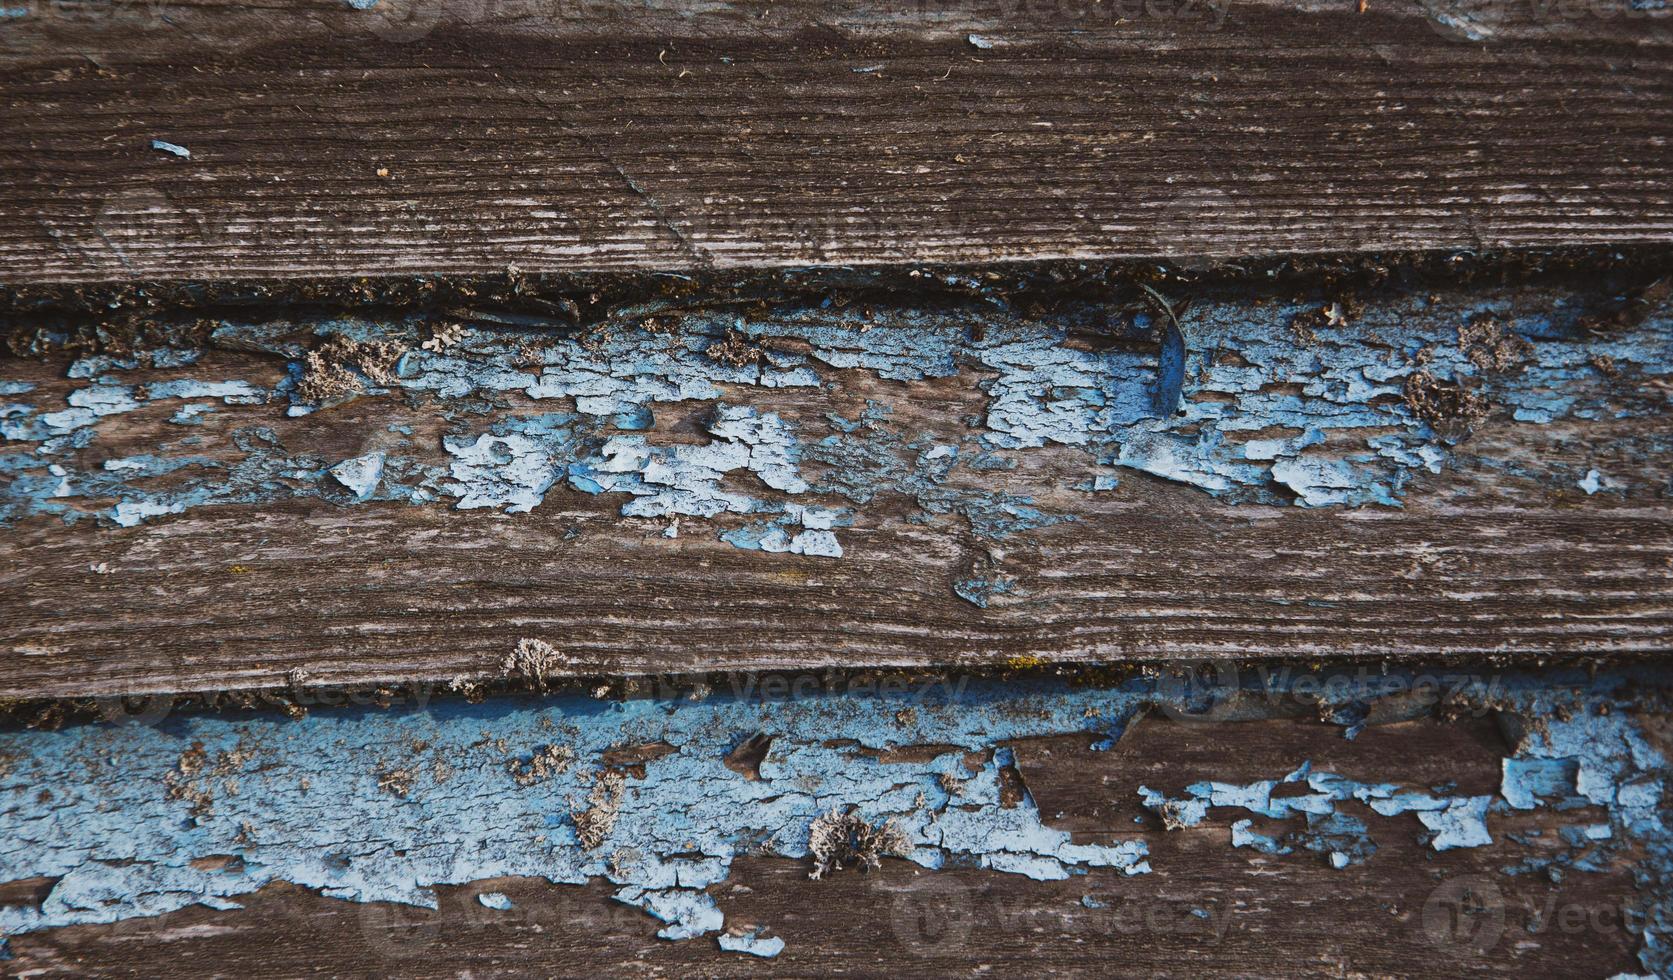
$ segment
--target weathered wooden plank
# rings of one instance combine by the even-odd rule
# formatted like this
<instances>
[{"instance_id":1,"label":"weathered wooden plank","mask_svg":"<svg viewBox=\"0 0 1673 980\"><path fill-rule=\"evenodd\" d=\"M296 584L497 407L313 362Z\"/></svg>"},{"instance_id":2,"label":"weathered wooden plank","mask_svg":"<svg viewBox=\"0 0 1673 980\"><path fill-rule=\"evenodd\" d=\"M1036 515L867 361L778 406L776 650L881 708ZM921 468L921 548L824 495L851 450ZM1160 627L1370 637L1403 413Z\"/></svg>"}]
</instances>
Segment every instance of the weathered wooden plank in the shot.
<instances>
[{"instance_id":1,"label":"weathered wooden plank","mask_svg":"<svg viewBox=\"0 0 1673 980\"><path fill-rule=\"evenodd\" d=\"M536 879L502 879L438 889L438 911L391 905L355 906L276 884L241 900L244 912L195 908L107 926L74 926L15 938L16 967L32 976L287 977L312 973L425 977L607 974L774 976L968 975L992 965L1076 977L1166 975L1186 965L1194 976L1337 976L1344 965L1368 974L1403 975L1413 972L1562 978L1581 970L1607 976L1638 971L1620 905L1632 886L1619 875L1575 877L1560 885L1538 876L1512 879L1498 892L1504 924L1484 953L1437 930L1435 942L1422 925L1471 902L1459 882L1478 882L1476 862L1462 856L1431 872L1418 854L1402 871L1358 875L1317 867L1275 869L1226 851L1222 842L1168 837L1166 852L1189 870L1132 881L1099 871L1065 882L1014 881L963 869L924 875L888 862L881 871L809 884L804 866L774 859L742 859L720 903L737 922L771 922L788 947L777 959L759 962L698 943L670 944L650 936L642 914L612 901L605 886L555 886ZM515 902L510 910L485 909L476 896L499 893ZM1088 910L1080 902L1089 894L1106 907ZM1479 871L1493 872L1488 851Z\"/></svg>"},{"instance_id":2,"label":"weathered wooden plank","mask_svg":"<svg viewBox=\"0 0 1673 980\"><path fill-rule=\"evenodd\" d=\"M1665 655L1673 627L1666 569L1673 538L1666 512L1477 510L1350 519L1328 514L1227 515L1184 511L1177 493L1156 493L1132 509L1085 513L1077 526L1043 531L1005 547L1004 569L1029 594L982 610L956 596L953 586L986 558L981 545L904 529L853 533L847 558L761 557L701 537L666 543L649 523L622 524L606 510L564 511L534 520L421 512L345 516L319 507L229 510L152 529L13 532L2 547L8 601L4 695L29 698L276 687L297 669L318 683L371 684L496 677L506 656L526 637L551 642L565 653L554 674L625 674L805 666L981 664L1309 657L1386 658L1479 654L1516 658Z\"/></svg>"},{"instance_id":3,"label":"weathered wooden plank","mask_svg":"<svg viewBox=\"0 0 1673 980\"><path fill-rule=\"evenodd\" d=\"M1668 12L1660 2L1478 4L1399 0L1237 3L1002 3L888 12L815 3L482 3L385 0L365 11L328 0L266 4L35 4L0 24L1 103L0 278L7 282L648 268L1259 253L1668 241L1673 228L1673 61Z\"/></svg>"},{"instance_id":4,"label":"weathered wooden plank","mask_svg":"<svg viewBox=\"0 0 1673 980\"><path fill-rule=\"evenodd\" d=\"M294 670L326 684L486 679L525 637L562 649L552 674L617 674L797 667L1242 658L1659 655L1673 648L1673 541L1667 420L1672 327L1661 288L1521 285L1414 283L1299 297L1245 283L1165 282L1184 332L1176 358L1156 287L1125 284L1088 296L815 291L746 302L708 291L623 306L581 332L554 316L479 309L454 316L322 312L262 305L168 314L137 341L123 318L75 359L54 351L81 343L58 314L17 321L13 342L50 353L9 361L0 542L0 695L27 698L273 687Z\"/></svg>"},{"instance_id":5,"label":"weathered wooden plank","mask_svg":"<svg viewBox=\"0 0 1673 980\"><path fill-rule=\"evenodd\" d=\"M441 698L422 711L319 710L299 722L259 714L171 717L140 726L5 733L0 828L20 845L0 853L1 909L16 975L291 976L314 971L487 976L631 971L688 975L974 973L987 964L1080 976L1174 971L1231 976L1452 973L1525 977L1666 970L1668 835L1658 808L1666 771L1666 673L1529 674L1463 669L1433 673L1275 673L1196 685L940 677L921 687L848 677L848 686L781 685L652 700L499 698L479 706ZM892 817L914 846L867 875L851 866L809 881L812 818L849 807L875 826ZM618 772L624 785L601 840L580 838L599 772ZM563 748L562 765L538 778L517 779L543 745ZM746 936L763 960L725 949Z\"/></svg>"}]
</instances>

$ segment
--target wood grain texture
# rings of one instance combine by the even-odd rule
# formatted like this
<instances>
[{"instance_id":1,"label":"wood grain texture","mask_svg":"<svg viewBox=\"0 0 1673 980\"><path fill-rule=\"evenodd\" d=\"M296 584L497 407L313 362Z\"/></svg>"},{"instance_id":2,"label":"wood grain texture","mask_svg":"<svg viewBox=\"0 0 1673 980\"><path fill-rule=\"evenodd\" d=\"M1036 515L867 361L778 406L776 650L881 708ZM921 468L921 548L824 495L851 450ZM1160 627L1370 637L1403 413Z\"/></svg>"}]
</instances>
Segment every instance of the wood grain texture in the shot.
<instances>
[{"instance_id":1,"label":"wood grain texture","mask_svg":"<svg viewBox=\"0 0 1673 980\"><path fill-rule=\"evenodd\" d=\"M368 684L491 674L524 636L551 641L570 658L562 672L589 675L868 665L1004 665L1008 662L1187 661L1202 658L1438 658L1481 653L1531 661L1553 656L1665 654L1673 644L1673 524L1664 508L1415 506L1402 513L1228 512L1189 500L1188 491L1157 486L1129 505L1094 506L1078 524L1045 529L1006 546L1003 565L1028 591L1014 600L980 610L953 593L953 581L988 559L984 546L904 524L854 532L844 560L761 555L697 537L665 540L659 523L624 521L608 506L556 507L519 518L392 507L345 512L323 505L224 508L154 527L114 531L37 526L13 531L0 544L0 587L8 594L2 695L41 697L281 686L288 671L305 670L313 683Z\"/></svg>"},{"instance_id":2,"label":"wood grain texture","mask_svg":"<svg viewBox=\"0 0 1673 980\"><path fill-rule=\"evenodd\" d=\"M1673 236L1673 56L1667 12L1612 0L1587 5L1477 4L1465 0L1305 2L1103 4L1017 0L890 13L814 3L491 3L390 0L363 12L333 1L284 3L51 4L1 24L0 279L10 282L435 273L955 261L1661 242ZM189 149L189 160L151 146L156 139Z\"/></svg>"},{"instance_id":3,"label":"wood grain texture","mask_svg":"<svg viewBox=\"0 0 1673 980\"><path fill-rule=\"evenodd\" d=\"M1140 784L1175 791L1194 779L1258 780L1312 757L1318 769L1413 784L1453 781L1461 792L1494 792L1505 747L1491 722L1480 717L1447 724L1428 719L1371 727L1350 743L1332 726L1287 719L1192 727L1154 718L1140 723L1111 752L1091 752L1084 734L1017 742L1016 770L1048 822L1085 844L1145 836L1154 871L1130 878L1099 867L1062 881L1040 881L966 868L926 872L894 859L867 876L851 870L810 882L805 861L740 857L729 880L710 889L734 931L765 926L787 946L775 960L721 952L711 939L660 941L645 914L610 899L606 885L560 886L529 878L492 879L438 888L439 908L336 901L284 883L241 898L242 910L190 909L112 924L60 928L13 937L11 971L27 976L274 977L305 975L501 976L609 974L763 976L964 976L995 967L1068 976L1155 975L1272 976L1408 975L1549 976L1640 971L1625 910L1655 899L1636 890L1627 849L1601 870L1507 876L1501 867L1563 850L1555 828L1597 817L1592 810L1495 814L1495 844L1437 853L1418 843L1408 828L1376 825L1378 852L1366 863L1335 871L1318 854L1266 855L1226 844L1235 811L1218 811L1199 827L1170 831L1134 801ZM485 909L476 897L494 891L512 899L508 910ZM22 882L6 886L19 901L41 887Z\"/></svg>"},{"instance_id":4,"label":"wood grain texture","mask_svg":"<svg viewBox=\"0 0 1673 980\"><path fill-rule=\"evenodd\" d=\"M576 339L549 325L509 328L482 321L446 355L415 348L398 390L327 405L282 404L303 355L248 350L250 337L285 350L323 349L308 320L281 309L243 311L187 364L118 370L54 355L6 362L15 400L4 502L17 517L0 535L0 696L24 699L282 686L294 670L318 684L369 685L489 677L525 637L554 644L565 657L552 673L583 676L731 670L1309 658L1380 659L1654 657L1673 651L1673 516L1669 504L1666 318L1566 335L1563 322L1590 322L1593 299L1543 290L1393 288L1364 295L1355 322L1297 340L1291 325L1319 308L1230 287L1200 290L1190 311L1182 410L1168 419L1111 420L1123 404L1144 416L1157 353L1062 327L1073 311L1026 318L972 303L936 313L899 296L837 310L793 302L760 314L749 329L782 368L729 368L702 351L734 335L731 314L670 313L654 332L629 323ZM1467 439L1443 441L1400 400L1404 349L1434 372L1454 372L1482 402ZM720 404L775 427L796 476L734 461L685 471L677 451L732 453L741 445L715 427ZM1520 366L1474 375L1465 336L1483 307L1542 337L1521 342ZM825 539L841 556L760 551L759 536L809 506L847 515ZM233 384L248 392L183 420L179 383ZM95 391L123 405L42 442L31 426L80 411ZM375 457L386 474L357 497L330 468ZM615 477L650 469L620 463L648 445L671 495ZM1366 451L1389 441L1433 457L1432 467ZM520 425L546 442L493 440ZM1347 481L1346 506L1313 482ZM1092 322L1118 320L1125 306L1112 300ZM1279 465L1316 466L1321 476L1288 476ZM1133 445L1159 447L1117 469ZM1239 480L1210 493L1219 473Z\"/></svg>"}]
</instances>

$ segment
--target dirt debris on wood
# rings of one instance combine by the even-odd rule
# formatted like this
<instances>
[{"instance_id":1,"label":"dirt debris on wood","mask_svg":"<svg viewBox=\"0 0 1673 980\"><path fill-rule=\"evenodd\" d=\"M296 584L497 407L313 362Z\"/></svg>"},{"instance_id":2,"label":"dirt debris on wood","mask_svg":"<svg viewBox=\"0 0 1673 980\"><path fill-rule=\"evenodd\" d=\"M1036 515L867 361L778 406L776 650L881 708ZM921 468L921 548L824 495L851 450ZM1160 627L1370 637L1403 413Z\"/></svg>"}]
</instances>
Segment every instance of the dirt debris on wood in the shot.
<instances>
[{"instance_id":1,"label":"dirt debris on wood","mask_svg":"<svg viewBox=\"0 0 1673 980\"><path fill-rule=\"evenodd\" d=\"M527 760L515 759L507 761L507 768L517 786L528 787L543 782L553 776L566 772L573 763L575 757L573 749L566 745L545 745L535 751Z\"/></svg>"},{"instance_id":2,"label":"dirt debris on wood","mask_svg":"<svg viewBox=\"0 0 1673 980\"><path fill-rule=\"evenodd\" d=\"M554 673L567 661L558 649L546 641L535 638L526 638L519 640L516 646L501 662L500 669L502 676L510 677L519 676L527 679L538 687L544 685L549 674Z\"/></svg>"},{"instance_id":3,"label":"dirt debris on wood","mask_svg":"<svg viewBox=\"0 0 1673 980\"><path fill-rule=\"evenodd\" d=\"M911 853L913 846L909 837L891 816L874 825L856 812L832 810L814 819L810 825L808 847L814 866L809 875L810 879L818 880L845 867L857 867L863 872L879 868L884 856L903 857Z\"/></svg>"},{"instance_id":4,"label":"dirt debris on wood","mask_svg":"<svg viewBox=\"0 0 1673 980\"><path fill-rule=\"evenodd\" d=\"M626 783L626 777L622 772L611 769L601 769L596 774L587 795L585 808L572 812L577 837L584 850L595 850L606 841L617 820Z\"/></svg>"}]
</instances>

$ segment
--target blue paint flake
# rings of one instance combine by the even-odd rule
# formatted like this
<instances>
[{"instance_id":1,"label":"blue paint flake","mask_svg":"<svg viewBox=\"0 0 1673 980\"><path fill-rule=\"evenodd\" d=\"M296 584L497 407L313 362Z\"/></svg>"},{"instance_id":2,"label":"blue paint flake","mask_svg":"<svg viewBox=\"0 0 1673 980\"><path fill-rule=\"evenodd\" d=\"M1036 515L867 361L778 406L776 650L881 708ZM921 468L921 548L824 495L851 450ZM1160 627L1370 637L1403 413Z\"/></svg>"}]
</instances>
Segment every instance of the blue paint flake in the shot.
<instances>
[{"instance_id":1,"label":"blue paint flake","mask_svg":"<svg viewBox=\"0 0 1673 980\"><path fill-rule=\"evenodd\" d=\"M177 514L185 511L185 504L181 502L166 502L144 499L120 500L112 510L111 515L116 524L123 527L135 527L148 518L168 514Z\"/></svg>"},{"instance_id":2,"label":"blue paint flake","mask_svg":"<svg viewBox=\"0 0 1673 980\"><path fill-rule=\"evenodd\" d=\"M758 522L720 535L721 539L740 548L770 552L800 554L835 558L842 556L842 548L831 528L851 523L851 515L847 511L787 504L784 515L765 522Z\"/></svg>"},{"instance_id":3,"label":"blue paint flake","mask_svg":"<svg viewBox=\"0 0 1673 980\"><path fill-rule=\"evenodd\" d=\"M154 138L150 144L152 149L165 152L181 158L191 158L191 151L184 146Z\"/></svg>"},{"instance_id":4,"label":"blue paint flake","mask_svg":"<svg viewBox=\"0 0 1673 980\"><path fill-rule=\"evenodd\" d=\"M1018 592L1018 588L1014 579L1003 575L995 574L959 578L954 581L953 589L956 594L980 608L987 609L997 598Z\"/></svg>"},{"instance_id":5,"label":"blue paint flake","mask_svg":"<svg viewBox=\"0 0 1673 980\"><path fill-rule=\"evenodd\" d=\"M753 931L739 935L722 934L717 941L720 948L728 951L744 953L763 958L772 958L778 956L786 946L784 940L779 937L760 937L757 932Z\"/></svg>"},{"instance_id":6,"label":"blue paint flake","mask_svg":"<svg viewBox=\"0 0 1673 980\"><path fill-rule=\"evenodd\" d=\"M547 442L514 432L502 435L481 434L469 442L448 438L443 442L453 459L449 469L454 482L447 489L459 497L458 508L504 507L508 513L526 513L541 503L546 492L561 475L560 460L551 453Z\"/></svg>"},{"instance_id":7,"label":"blue paint flake","mask_svg":"<svg viewBox=\"0 0 1673 980\"><path fill-rule=\"evenodd\" d=\"M202 425L202 416L216 410L214 405L207 403L189 403L176 411L169 421L174 424L185 425Z\"/></svg>"},{"instance_id":8,"label":"blue paint flake","mask_svg":"<svg viewBox=\"0 0 1673 980\"><path fill-rule=\"evenodd\" d=\"M728 474L750 472L767 488L789 494L803 493L809 488L798 472L800 448L788 426L777 415L720 404L706 428L715 440L705 445L675 444L661 447L638 435L614 436L606 440L596 456L577 461L568 471L572 487L592 494L624 492L635 497L621 507L623 516L650 517L693 516L711 518L723 513L779 513L812 529L801 537L811 549L800 553L840 553L829 530L839 515L821 508L808 509L726 489L721 484ZM794 550L787 538L784 547L768 547L765 542L778 540L773 529L765 528L753 536L746 532L727 538L740 546L783 551Z\"/></svg>"},{"instance_id":9,"label":"blue paint flake","mask_svg":"<svg viewBox=\"0 0 1673 980\"><path fill-rule=\"evenodd\" d=\"M363 500L369 497L381 478L384 464L384 453L374 452L342 461L329 469L330 474L346 488L355 494L356 498Z\"/></svg>"}]
</instances>

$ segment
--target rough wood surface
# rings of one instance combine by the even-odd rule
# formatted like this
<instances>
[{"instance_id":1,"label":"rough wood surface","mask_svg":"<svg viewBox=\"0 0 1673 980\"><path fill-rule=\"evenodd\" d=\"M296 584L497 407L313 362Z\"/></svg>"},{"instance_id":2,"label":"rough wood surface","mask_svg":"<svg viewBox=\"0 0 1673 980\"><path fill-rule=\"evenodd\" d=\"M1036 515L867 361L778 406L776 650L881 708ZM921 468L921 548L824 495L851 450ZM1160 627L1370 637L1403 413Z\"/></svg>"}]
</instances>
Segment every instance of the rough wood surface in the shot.
<instances>
[{"instance_id":1,"label":"rough wood surface","mask_svg":"<svg viewBox=\"0 0 1673 980\"><path fill-rule=\"evenodd\" d=\"M324 685L489 677L525 637L560 648L553 674L586 675L778 668L1186 660L1198 658L1656 656L1673 649L1673 529L1667 421L1673 321L1647 301L1631 324L1600 317L1613 293L1528 287L1388 288L1330 302L1173 283L1185 339L1174 376L1156 302L1143 291L1028 313L977 299L938 306L906 294L832 306L818 298L782 301L751 312L638 306L581 334L546 319L479 314L468 326L254 307L175 335L175 348L6 361L6 479L0 483L0 696L28 698L272 687L297 670ZM398 369L371 363L378 344L404 350ZM48 316L40 343L65 343Z\"/></svg>"},{"instance_id":2,"label":"rough wood surface","mask_svg":"<svg viewBox=\"0 0 1673 980\"><path fill-rule=\"evenodd\" d=\"M1458 0L1235 3L1094 3L1017 0L890 13L825 3L575 3L384 0L365 11L331 0L272 3L39 4L1 22L0 278L9 282L467 272L943 261L1664 242L1673 235L1673 59L1668 12L1659 3L1489 4Z\"/></svg>"},{"instance_id":3,"label":"rough wood surface","mask_svg":"<svg viewBox=\"0 0 1673 980\"><path fill-rule=\"evenodd\" d=\"M1595 868L1507 875L1504 868L1560 856L1568 847L1558 830L1603 818L1598 808L1493 813L1491 845L1435 852L1403 825L1380 823L1365 807L1352 807L1372 822L1378 850L1367 862L1335 870L1317 853L1271 855L1226 845L1239 811L1215 809L1199 826L1170 830L1138 802L1140 785L1173 794L1199 778L1242 786L1311 759L1316 770L1410 785L1450 784L1463 794L1495 794L1506 744L1489 717L1477 714L1447 724L1426 718L1371 727L1349 742L1336 727L1302 720L1260 720L1214 725L1177 724L1157 715L1136 724L1110 752L1090 751L1085 734L1016 741L1014 772L1048 824L1084 844L1144 839L1153 871L1128 878L1104 867L1052 882L963 867L930 872L891 858L866 876L852 869L809 882L807 862L756 856L737 859L728 880L709 889L734 934L761 929L787 944L777 958L761 960L719 950L712 939L661 940L647 915L613 900L603 882L564 887L535 878L493 878L437 888L438 908L335 900L284 882L239 898L240 910L192 908L110 924L61 927L12 937L10 971L19 976L286 977L325 971L336 975L491 976L611 974L765 976L973 975L1003 963L1007 969L1075 976L1158 975L1265 976L1404 975L1562 976L1640 972L1636 909L1665 899L1638 890L1630 866L1642 856L1630 846ZM36 880L5 886L10 903L40 902L54 883ZM903 747L899 761L926 760L949 746ZM482 895L509 898L510 908L485 908ZM230 800L227 821L252 804Z\"/></svg>"},{"instance_id":4,"label":"rough wood surface","mask_svg":"<svg viewBox=\"0 0 1673 980\"><path fill-rule=\"evenodd\" d=\"M624 527L608 507L557 511L532 519L399 510L348 515L317 505L228 510L153 529L13 532L0 547L8 604L4 696L43 697L283 686L287 672L302 669L317 683L374 684L492 674L523 637L544 639L565 651L564 673L619 674L795 667L1326 657L1399 659L1485 653L1532 660L1553 655L1664 655L1673 643L1673 524L1664 510L1487 508L1356 516L1298 512L1245 515L1193 511L1180 491L1163 489L1130 507L1097 508L1072 527L1047 529L1007 548L1006 564L1035 594L982 610L952 592L983 548L906 527L857 532L844 560L759 555L698 538L664 541L657 526Z\"/></svg>"},{"instance_id":5,"label":"rough wood surface","mask_svg":"<svg viewBox=\"0 0 1673 980\"><path fill-rule=\"evenodd\" d=\"M890 864L877 873L809 884L804 866L771 858L739 861L735 896L722 892L721 905L740 922L773 922L790 947L775 960L757 962L699 943L669 944L648 935L643 914L611 901L606 886L577 889L524 879L486 881L442 891L440 910L348 905L290 886L274 885L245 900L241 913L193 909L107 926L75 926L15 939L16 968L32 976L191 977L237 975L260 978L309 975L328 957L331 975L453 977L463 970L486 977L630 972L653 976L969 976L993 966L1085 977L1173 975L1186 964L1192 976L1339 976L1343 969L1395 976L1432 969L1455 975L1570 978L1576 971L1633 973L1632 939L1619 910L1632 885L1623 875L1587 876L1559 886L1537 877L1513 883L1505 894L1508 926L1490 951L1478 954L1467 942L1431 941L1423 926L1426 904L1440 885L1496 872L1492 851L1430 862L1420 852L1387 855L1395 871L1335 872L1323 866L1279 868L1226 850L1221 826L1165 842L1166 853L1191 871L1133 881L1102 872L1068 882L1018 881L958 870L928 875ZM488 892L506 893L517 904L509 912L484 909L474 896ZM1535 917L1550 906L1570 916L1561 925ZM1095 911L1079 904L1088 893L1109 904ZM1231 920L1218 922L1193 917L1195 907Z\"/></svg>"}]
</instances>

